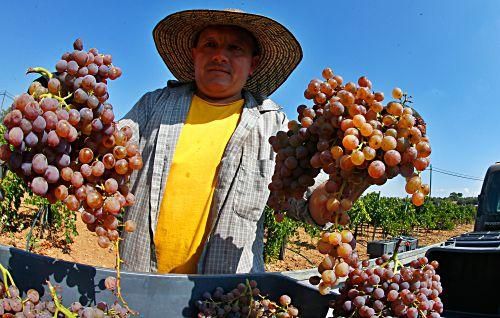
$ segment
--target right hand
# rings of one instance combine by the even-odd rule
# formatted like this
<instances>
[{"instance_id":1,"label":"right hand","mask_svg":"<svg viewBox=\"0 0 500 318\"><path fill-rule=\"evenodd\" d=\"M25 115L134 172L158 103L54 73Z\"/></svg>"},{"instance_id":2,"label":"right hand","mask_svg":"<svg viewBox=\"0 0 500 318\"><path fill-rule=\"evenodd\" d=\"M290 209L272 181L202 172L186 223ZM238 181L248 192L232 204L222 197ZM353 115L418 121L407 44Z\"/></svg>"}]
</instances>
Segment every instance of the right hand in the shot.
<instances>
[{"instance_id":1,"label":"right hand","mask_svg":"<svg viewBox=\"0 0 500 318\"><path fill-rule=\"evenodd\" d=\"M328 194L325 188L326 180L316 188L313 192L311 196L308 201L308 206L311 216L316 223L322 226L330 221L326 216L329 214L327 210L324 201L319 198L322 196L327 196ZM370 185L368 182L364 182L360 184L353 184L349 185L344 189L344 193L351 193L348 197L353 203L357 200Z\"/></svg>"}]
</instances>

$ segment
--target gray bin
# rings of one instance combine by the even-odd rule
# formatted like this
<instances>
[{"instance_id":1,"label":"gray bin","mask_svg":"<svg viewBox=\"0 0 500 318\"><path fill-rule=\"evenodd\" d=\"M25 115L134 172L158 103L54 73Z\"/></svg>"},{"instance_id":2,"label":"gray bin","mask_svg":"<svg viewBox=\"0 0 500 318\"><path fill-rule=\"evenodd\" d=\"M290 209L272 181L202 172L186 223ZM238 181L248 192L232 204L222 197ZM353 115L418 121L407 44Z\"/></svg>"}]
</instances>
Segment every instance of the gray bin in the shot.
<instances>
[{"instance_id":1,"label":"gray bin","mask_svg":"<svg viewBox=\"0 0 500 318\"><path fill-rule=\"evenodd\" d=\"M370 258L374 258L382 256L384 254L393 254L395 246L396 246L396 241L392 240L380 240L378 241L372 241L368 242L367 249L367 253L369 254Z\"/></svg>"},{"instance_id":2,"label":"gray bin","mask_svg":"<svg viewBox=\"0 0 500 318\"><path fill-rule=\"evenodd\" d=\"M441 278L441 283L444 291L440 297L442 299L445 311L443 317L500 317L500 301L498 289L500 285L500 276L499 272L500 264L500 249L496 248L480 248L452 247L448 246L446 247L435 247L431 248L426 252L426 256L430 261L437 260L439 264L437 271Z\"/></svg>"},{"instance_id":3,"label":"gray bin","mask_svg":"<svg viewBox=\"0 0 500 318\"><path fill-rule=\"evenodd\" d=\"M230 275L160 275L147 273L121 272L121 278L122 293L131 308L139 312L139 317L194 317L196 313L193 305L195 301L202 298L202 294L206 291L211 292L218 286L228 289L235 288L237 284L248 279L256 280L262 293L275 300L282 294L288 294L292 299L292 303L299 308L301 317L325 317L328 311L328 303L335 295L321 296L316 289L304 285L295 280L277 273L240 274ZM45 283L46 279L62 287L60 294L66 307L74 301L78 301L85 305L94 304L103 301L111 305L115 300L115 296L104 288L104 278L116 275L113 270L89 266L55 259L31 253L15 248L0 245L0 261L11 273L16 284L23 293L32 287L46 297L50 297Z\"/></svg>"},{"instance_id":4,"label":"gray bin","mask_svg":"<svg viewBox=\"0 0 500 318\"><path fill-rule=\"evenodd\" d=\"M405 251L409 251L414 250L418 247L418 239L416 238L404 236L400 237L403 239L402 245L405 246Z\"/></svg>"}]
</instances>

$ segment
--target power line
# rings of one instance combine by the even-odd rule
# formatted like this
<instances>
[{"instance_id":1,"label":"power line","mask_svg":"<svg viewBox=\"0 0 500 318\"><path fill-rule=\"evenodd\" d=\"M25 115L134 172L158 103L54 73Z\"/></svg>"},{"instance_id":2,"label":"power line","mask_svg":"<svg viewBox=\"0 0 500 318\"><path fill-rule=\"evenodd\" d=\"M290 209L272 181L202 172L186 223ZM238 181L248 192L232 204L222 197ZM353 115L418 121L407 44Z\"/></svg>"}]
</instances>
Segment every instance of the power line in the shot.
<instances>
[{"instance_id":1,"label":"power line","mask_svg":"<svg viewBox=\"0 0 500 318\"><path fill-rule=\"evenodd\" d=\"M439 173L447 175L452 176L469 180L479 181L483 181L483 179L482 178L472 177L462 175L454 173L450 173L448 172L442 171L433 167L432 170L433 171L437 173Z\"/></svg>"},{"instance_id":2,"label":"power line","mask_svg":"<svg viewBox=\"0 0 500 318\"><path fill-rule=\"evenodd\" d=\"M8 91L4 90L4 91L0 93L1 99L0 109L3 109L3 107L5 100L6 97L12 100L14 100L14 96L10 93Z\"/></svg>"},{"instance_id":3,"label":"power line","mask_svg":"<svg viewBox=\"0 0 500 318\"><path fill-rule=\"evenodd\" d=\"M9 92L5 90L4 91L0 93L0 95L4 95L4 96L8 97L8 98L13 100L14 99L14 95Z\"/></svg>"},{"instance_id":4,"label":"power line","mask_svg":"<svg viewBox=\"0 0 500 318\"><path fill-rule=\"evenodd\" d=\"M480 179L480 177L469 175L461 173L448 170L437 167L433 167L433 169L441 170L443 172L459 175L466 177Z\"/></svg>"},{"instance_id":5,"label":"power line","mask_svg":"<svg viewBox=\"0 0 500 318\"><path fill-rule=\"evenodd\" d=\"M437 171L436 172L453 176L459 177L461 178L474 180L483 181L483 179L478 177L465 175L460 173L451 172L451 171L442 170L438 168L433 170Z\"/></svg>"}]
</instances>

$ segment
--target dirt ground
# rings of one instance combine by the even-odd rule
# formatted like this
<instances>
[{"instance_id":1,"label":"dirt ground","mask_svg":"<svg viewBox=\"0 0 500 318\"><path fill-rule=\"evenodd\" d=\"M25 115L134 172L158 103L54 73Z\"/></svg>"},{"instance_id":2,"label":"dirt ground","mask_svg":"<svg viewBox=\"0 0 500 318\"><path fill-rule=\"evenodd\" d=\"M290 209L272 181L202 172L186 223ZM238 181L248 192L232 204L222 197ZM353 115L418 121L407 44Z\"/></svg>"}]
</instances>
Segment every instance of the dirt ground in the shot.
<instances>
[{"instance_id":1,"label":"dirt ground","mask_svg":"<svg viewBox=\"0 0 500 318\"><path fill-rule=\"evenodd\" d=\"M68 245L64 243L64 238L59 236L57 239L37 239L33 244L32 252L68 261L81 263L101 267L113 268L115 264L115 255L112 250L100 248L97 243L97 235L87 230L86 226L81 220L78 212L76 226L79 235L75 238L73 243ZM24 250L26 247L26 239L28 232L28 228L16 233L0 233L0 244L16 247Z\"/></svg>"},{"instance_id":2,"label":"dirt ground","mask_svg":"<svg viewBox=\"0 0 500 318\"><path fill-rule=\"evenodd\" d=\"M115 254L113 250L100 248L97 244L97 236L89 231L78 215L76 226L79 234L72 244L65 244L63 238L49 240L45 239L36 240L32 252L64 260L86 264L94 266L112 268L115 263ZM287 247L284 260L279 260L265 266L267 271L284 271L313 268L321 261L323 257L315 248L318 238L312 238L300 228L297 235L292 238ZM473 230L473 224L458 226L453 230L449 231L422 231L416 234L418 238L419 246L424 246L444 241L449 238ZM26 237L28 229L14 233L4 233L0 234L0 244L12 246L22 249L26 248ZM362 259L367 258L366 249L367 242L372 238L372 229L367 229L368 236L358 237L358 253ZM378 233L374 239L380 239L381 237Z\"/></svg>"}]
</instances>

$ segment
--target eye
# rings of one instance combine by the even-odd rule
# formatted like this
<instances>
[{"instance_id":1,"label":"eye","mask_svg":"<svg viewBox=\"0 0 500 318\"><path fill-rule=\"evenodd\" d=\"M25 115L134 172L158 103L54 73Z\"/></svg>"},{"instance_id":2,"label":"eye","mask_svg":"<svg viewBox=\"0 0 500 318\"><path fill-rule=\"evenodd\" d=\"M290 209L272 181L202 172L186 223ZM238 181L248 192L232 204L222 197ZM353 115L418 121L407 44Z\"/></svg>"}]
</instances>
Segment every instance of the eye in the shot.
<instances>
[{"instance_id":1,"label":"eye","mask_svg":"<svg viewBox=\"0 0 500 318\"><path fill-rule=\"evenodd\" d=\"M205 42L203 46L205 47L212 48L216 47L216 43L213 41L209 41Z\"/></svg>"},{"instance_id":2,"label":"eye","mask_svg":"<svg viewBox=\"0 0 500 318\"><path fill-rule=\"evenodd\" d=\"M229 49L233 51L241 51L244 49L241 46L237 45L229 45Z\"/></svg>"}]
</instances>

